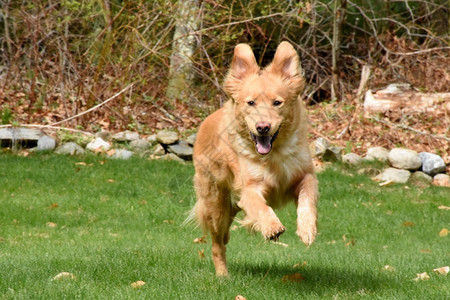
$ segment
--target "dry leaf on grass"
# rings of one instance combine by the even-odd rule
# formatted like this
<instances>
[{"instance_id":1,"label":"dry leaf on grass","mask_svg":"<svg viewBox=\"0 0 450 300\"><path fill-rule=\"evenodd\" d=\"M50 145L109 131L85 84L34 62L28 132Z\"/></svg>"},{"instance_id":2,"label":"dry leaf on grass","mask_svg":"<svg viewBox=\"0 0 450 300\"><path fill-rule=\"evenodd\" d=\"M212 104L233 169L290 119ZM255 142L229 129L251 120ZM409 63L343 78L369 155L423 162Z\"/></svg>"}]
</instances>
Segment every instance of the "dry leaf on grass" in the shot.
<instances>
[{"instance_id":1,"label":"dry leaf on grass","mask_svg":"<svg viewBox=\"0 0 450 300\"><path fill-rule=\"evenodd\" d=\"M112 183L116 182L115 181L114 179L108 179L107 182Z\"/></svg>"},{"instance_id":2,"label":"dry leaf on grass","mask_svg":"<svg viewBox=\"0 0 450 300\"><path fill-rule=\"evenodd\" d=\"M55 209L59 207L60 206L56 203L53 203L49 205L48 208L51 209Z\"/></svg>"},{"instance_id":3,"label":"dry leaf on grass","mask_svg":"<svg viewBox=\"0 0 450 300\"><path fill-rule=\"evenodd\" d=\"M75 165L80 166L85 166L88 165L84 162L76 162Z\"/></svg>"},{"instance_id":4,"label":"dry leaf on grass","mask_svg":"<svg viewBox=\"0 0 450 300\"><path fill-rule=\"evenodd\" d=\"M389 265L385 265L382 269L384 271L394 272L395 270L395 268Z\"/></svg>"},{"instance_id":5,"label":"dry leaf on grass","mask_svg":"<svg viewBox=\"0 0 450 300\"><path fill-rule=\"evenodd\" d=\"M57 224L53 222L48 222L46 223L47 227L52 228L57 228Z\"/></svg>"},{"instance_id":6,"label":"dry leaf on grass","mask_svg":"<svg viewBox=\"0 0 450 300\"><path fill-rule=\"evenodd\" d=\"M402 223L402 226L407 227L414 227L415 225L415 223L413 222L406 222Z\"/></svg>"},{"instance_id":7,"label":"dry leaf on grass","mask_svg":"<svg viewBox=\"0 0 450 300\"><path fill-rule=\"evenodd\" d=\"M302 268L306 266L307 264L307 262L305 261L302 263L298 263L292 266L294 267L291 267L295 269L296 268Z\"/></svg>"},{"instance_id":8,"label":"dry leaf on grass","mask_svg":"<svg viewBox=\"0 0 450 300\"><path fill-rule=\"evenodd\" d=\"M433 252L429 249L420 249L419 251L422 253L430 254Z\"/></svg>"},{"instance_id":9,"label":"dry leaf on grass","mask_svg":"<svg viewBox=\"0 0 450 300\"><path fill-rule=\"evenodd\" d=\"M445 237L449 234L449 230L445 228L444 228L439 232L439 236L441 237Z\"/></svg>"},{"instance_id":10,"label":"dry leaf on grass","mask_svg":"<svg viewBox=\"0 0 450 300\"><path fill-rule=\"evenodd\" d=\"M74 279L77 277L73 274L68 272L62 272L58 274L53 278L54 281L58 280L69 279Z\"/></svg>"},{"instance_id":11,"label":"dry leaf on grass","mask_svg":"<svg viewBox=\"0 0 450 300\"><path fill-rule=\"evenodd\" d=\"M450 207L448 206L447 206L442 205L438 207L438 209L443 210L450 210Z\"/></svg>"},{"instance_id":12,"label":"dry leaf on grass","mask_svg":"<svg viewBox=\"0 0 450 300\"><path fill-rule=\"evenodd\" d=\"M428 272L424 272L422 273L418 273L416 274L416 278L413 279L414 281L429 280L430 278L428 274L426 273Z\"/></svg>"},{"instance_id":13,"label":"dry leaf on grass","mask_svg":"<svg viewBox=\"0 0 450 300\"><path fill-rule=\"evenodd\" d=\"M205 254L203 249L198 251L198 255L200 259L205 259Z\"/></svg>"},{"instance_id":14,"label":"dry leaf on grass","mask_svg":"<svg viewBox=\"0 0 450 300\"><path fill-rule=\"evenodd\" d=\"M246 298L241 295L237 295L235 298L235 300L246 300Z\"/></svg>"},{"instance_id":15,"label":"dry leaf on grass","mask_svg":"<svg viewBox=\"0 0 450 300\"><path fill-rule=\"evenodd\" d=\"M296 273L292 274L286 275L282 277L282 282L300 282L304 280L304 277L299 273Z\"/></svg>"},{"instance_id":16,"label":"dry leaf on grass","mask_svg":"<svg viewBox=\"0 0 450 300\"><path fill-rule=\"evenodd\" d=\"M288 244L277 241L271 241L272 244L279 245L286 248L288 247Z\"/></svg>"},{"instance_id":17,"label":"dry leaf on grass","mask_svg":"<svg viewBox=\"0 0 450 300\"><path fill-rule=\"evenodd\" d=\"M142 281L138 281L131 283L131 286L134 288L140 288L146 284L146 282Z\"/></svg>"},{"instance_id":18,"label":"dry leaf on grass","mask_svg":"<svg viewBox=\"0 0 450 300\"><path fill-rule=\"evenodd\" d=\"M447 275L449 273L450 267L448 266L444 266L446 267L442 267L433 269L433 273L434 272L441 275Z\"/></svg>"},{"instance_id":19,"label":"dry leaf on grass","mask_svg":"<svg viewBox=\"0 0 450 300\"><path fill-rule=\"evenodd\" d=\"M199 238L195 238L193 242L195 243L204 244L202 243L207 243L204 236L203 236Z\"/></svg>"}]
</instances>

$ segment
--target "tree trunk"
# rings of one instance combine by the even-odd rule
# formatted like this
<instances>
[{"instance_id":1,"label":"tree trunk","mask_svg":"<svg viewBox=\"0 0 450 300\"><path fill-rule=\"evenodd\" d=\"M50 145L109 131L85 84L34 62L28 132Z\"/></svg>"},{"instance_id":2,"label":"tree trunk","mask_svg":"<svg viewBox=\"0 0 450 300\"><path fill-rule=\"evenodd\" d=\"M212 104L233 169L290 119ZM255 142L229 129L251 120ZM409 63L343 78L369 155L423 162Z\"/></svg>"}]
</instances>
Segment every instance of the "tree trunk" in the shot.
<instances>
[{"instance_id":1,"label":"tree trunk","mask_svg":"<svg viewBox=\"0 0 450 300\"><path fill-rule=\"evenodd\" d=\"M170 61L169 80L166 95L169 99L176 100L174 99L187 100L189 92L192 87L195 73L194 74L192 58L195 48L195 44L196 40L193 32L197 30L198 26L198 22L199 4L198 0L177 0L178 8L175 18L177 21L172 46L172 53Z\"/></svg>"}]
</instances>

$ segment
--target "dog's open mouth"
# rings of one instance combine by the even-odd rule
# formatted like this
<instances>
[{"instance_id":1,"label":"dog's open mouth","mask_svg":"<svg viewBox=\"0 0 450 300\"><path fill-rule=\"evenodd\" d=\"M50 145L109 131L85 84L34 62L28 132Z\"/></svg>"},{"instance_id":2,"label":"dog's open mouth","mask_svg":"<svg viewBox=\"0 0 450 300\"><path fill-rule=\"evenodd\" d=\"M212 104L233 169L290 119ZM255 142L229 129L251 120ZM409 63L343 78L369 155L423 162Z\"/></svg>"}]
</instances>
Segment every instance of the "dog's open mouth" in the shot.
<instances>
[{"instance_id":1,"label":"dog's open mouth","mask_svg":"<svg viewBox=\"0 0 450 300\"><path fill-rule=\"evenodd\" d=\"M259 154L264 155L269 154L272 148L272 145L278 135L279 131L278 131L273 135L256 135L251 132L250 133L251 136L254 142L255 142L256 150Z\"/></svg>"}]
</instances>

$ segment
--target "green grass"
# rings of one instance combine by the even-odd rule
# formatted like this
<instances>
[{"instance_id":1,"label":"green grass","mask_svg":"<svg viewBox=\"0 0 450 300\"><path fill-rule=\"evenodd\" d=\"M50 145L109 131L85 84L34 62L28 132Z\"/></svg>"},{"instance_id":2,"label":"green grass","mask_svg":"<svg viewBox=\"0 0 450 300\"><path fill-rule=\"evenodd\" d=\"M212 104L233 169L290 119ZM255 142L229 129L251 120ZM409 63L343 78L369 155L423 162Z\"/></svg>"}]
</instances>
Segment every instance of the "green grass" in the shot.
<instances>
[{"instance_id":1,"label":"green grass","mask_svg":"<svg viewBox=\"0 0 450 300\"><path fill-rule=\"evenodd\" d=\"M201 236L200 230L190 226L180 226L195 201L191 182L194 171L192 165L183 165L175 162L149 161L136 158L128 161L116 161L93 156L73 157L34 154L27 158L8 155L0 155L0 299L232 299L239 294L251 299L450 299L450 276L434 275L432 269L450 264L450 236L439 237L441 228L450 228L450 212L438 209L439 205L450 206L450 189L434 187L420 189L399 185L382 187L363 176L351 176L351 172L337 166L320 173L319 235L315 244L308 249L295 236L295 209L292 205L277 213L288 231L280 238L288 247L263 242L260 235L252 235L240 228L233 230L227 254L231 277L227 279L216 278L210 256L210 244L194 244L193 239ZM52 277L63 271L73 273L77 278L53 282ZM282 281L283 276L299 272L304 278L301 282ZM426 281L413 282L417 273L427 272L431 278ZM139 289L132 288L131 283L139 280L145 281L146 285ZM385 265L393 266L394 271L382 271ZM52 229L47 222L53 222L58 226ZM205 252L205 258L201 258L200 251ZM76 165L83 161L88 165Z\"/></svg>"}]
</instances>

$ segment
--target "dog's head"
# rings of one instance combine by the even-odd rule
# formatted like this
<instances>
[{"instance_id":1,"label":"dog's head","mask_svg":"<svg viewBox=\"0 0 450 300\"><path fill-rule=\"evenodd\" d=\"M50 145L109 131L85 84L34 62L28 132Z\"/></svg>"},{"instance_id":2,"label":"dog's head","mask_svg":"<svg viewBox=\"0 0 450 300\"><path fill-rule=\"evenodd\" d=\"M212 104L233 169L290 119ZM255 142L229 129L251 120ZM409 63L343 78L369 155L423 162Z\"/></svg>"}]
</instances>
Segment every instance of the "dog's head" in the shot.
<instances>
[{"instance_id":1,"label":"dog's head","mask_svg":"<svg viewBox=\"0 0 450 300\"><path fill-rule=\"evenodd\" d=\"M262 70L258 65L252 50L248 44L240 44L235 47L234 55L229 72L225 79L224 86L225 91L230 95L234 103L235 117L238 123L238 131L240 135L251 140L255 145L256 152L261 155L265 155L271 152L275 140L281 131L290 129L289 123L293 118L294 108L298 103L298 96L303 88L304 84L298 56L292 45L287 42L282 42L277 49L272 63Z\"/></svg>"}]
</instances>

